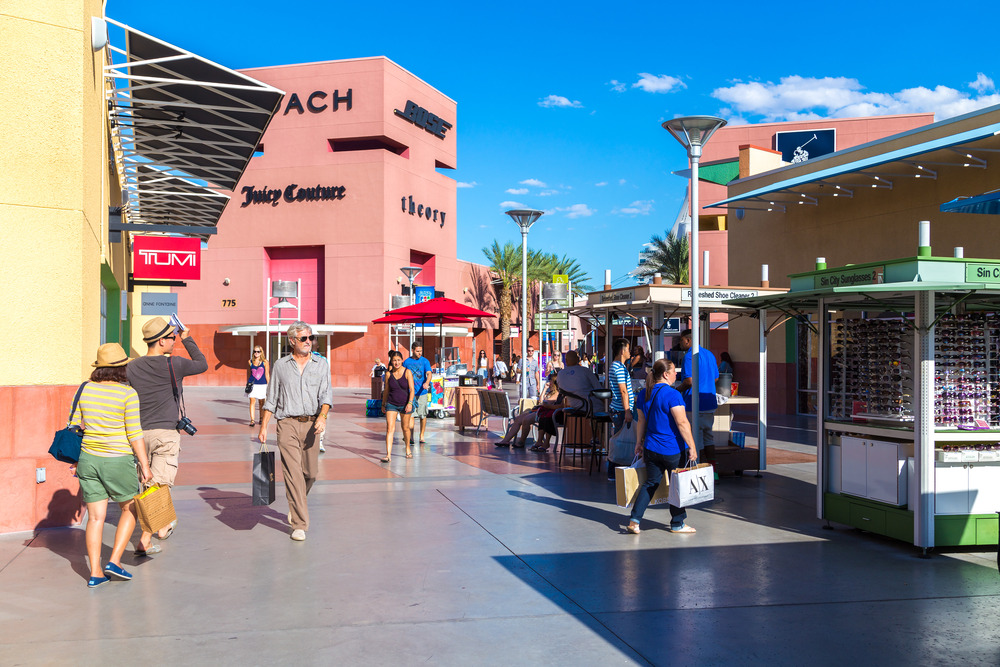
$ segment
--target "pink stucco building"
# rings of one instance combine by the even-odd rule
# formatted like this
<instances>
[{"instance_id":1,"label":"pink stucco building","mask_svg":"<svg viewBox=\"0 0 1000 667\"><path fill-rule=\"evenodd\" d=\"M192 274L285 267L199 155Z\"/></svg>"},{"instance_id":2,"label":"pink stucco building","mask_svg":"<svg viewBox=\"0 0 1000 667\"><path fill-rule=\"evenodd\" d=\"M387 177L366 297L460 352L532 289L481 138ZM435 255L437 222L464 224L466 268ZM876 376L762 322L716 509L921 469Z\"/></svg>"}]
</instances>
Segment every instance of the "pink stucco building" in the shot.
<instances>
[{"instance_id":1,"label":"pink stucco building","mask_svg":"<svg viewBox=\"0 0 1000 667\"><path fill-rule=\"evenodd\" d=\"M460 302L480 267L456 259L456 181L440 172L457 166L457 103L386 58L379 57L252 69L246 73L285 91L286 96L242 178L203 254L202 280L177 289L181 316L205 345L211 372L193 379L206 384L242 384L251 342L263 343L269 315L272 333L294 320L294 311L283 308L280 328L269 287L276 280L301 282L299 305L301 319L317 326L320 353L329 353L336 386L366 386L374 357L385 359L389 344L388 327L369 323L390 307L390 296L402 294L400 266L422 267L415 281ZM278 357L278 339L272 334L268 358ZM426 353L432 361L437 342L428 342ZM471 339L461 338L452 343L471 349ZM493 332L480 330L486 344Z\"/></svg>"}]
</instances>

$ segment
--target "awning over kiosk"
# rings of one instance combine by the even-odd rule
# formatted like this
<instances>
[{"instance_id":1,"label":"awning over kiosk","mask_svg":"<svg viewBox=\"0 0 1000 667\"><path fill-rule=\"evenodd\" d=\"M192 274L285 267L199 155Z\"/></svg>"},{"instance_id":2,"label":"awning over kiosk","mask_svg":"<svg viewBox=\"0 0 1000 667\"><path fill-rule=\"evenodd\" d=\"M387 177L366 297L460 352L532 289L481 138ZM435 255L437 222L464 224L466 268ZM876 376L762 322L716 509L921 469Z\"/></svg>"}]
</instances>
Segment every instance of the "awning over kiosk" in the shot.
<instances>
[{"instance_id":1,"label":"awning over kiosk","mask_svg":"<svg viewBox=\"0 0 1000 667\"><path fill-rule=\"evenodd\" d=\"M1000 215L1000 189L973 197L959 197L940 206L940 211L945 212L979 214Z\"/></svg>"},{"instance_id":2,"label":"awning over kiosk","mask_svg":"<svg viewBox=\"0 0 1000 667\"><path fill-rule=\"evenodd\" d=\"M123 209L130 224L176 225L179 233L206 236L212 232L229 196L239 181L284 93L280 90L112 20L107 21L125 32L125 48L109 46L111 62L104 67L109 89L108 109L116 160L123 178Z\"/></svg>"}]
</instances>

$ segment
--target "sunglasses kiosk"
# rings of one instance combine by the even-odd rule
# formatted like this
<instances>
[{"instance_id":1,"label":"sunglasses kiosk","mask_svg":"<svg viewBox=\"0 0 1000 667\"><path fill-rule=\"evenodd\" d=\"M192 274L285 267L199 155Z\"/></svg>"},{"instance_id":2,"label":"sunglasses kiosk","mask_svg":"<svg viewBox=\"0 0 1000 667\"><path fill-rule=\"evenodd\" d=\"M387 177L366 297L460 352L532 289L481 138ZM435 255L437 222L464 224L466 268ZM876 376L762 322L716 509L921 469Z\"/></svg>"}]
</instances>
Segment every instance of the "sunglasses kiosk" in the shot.
<instances>
[{"instance_id":1,"label":"sunglasses kiosk","mask_svg":"<svg viewBox=\"0 0 1000 667\"><path fill-rule=\"evenodd\" d=\"M732 300L730 304L759 309L761 323L777 315L772 328L791 318L810 322L819 343L817 455L817 517L912 543L925 551L936 546L997 545L1000 504L1000 261L931 256L930 246L923 246L917 257L831 268L818 261L815 271L792 275L788 293ZM761 348L765 350L768 327L764 324Z\"/></svg>"}]
</instances>

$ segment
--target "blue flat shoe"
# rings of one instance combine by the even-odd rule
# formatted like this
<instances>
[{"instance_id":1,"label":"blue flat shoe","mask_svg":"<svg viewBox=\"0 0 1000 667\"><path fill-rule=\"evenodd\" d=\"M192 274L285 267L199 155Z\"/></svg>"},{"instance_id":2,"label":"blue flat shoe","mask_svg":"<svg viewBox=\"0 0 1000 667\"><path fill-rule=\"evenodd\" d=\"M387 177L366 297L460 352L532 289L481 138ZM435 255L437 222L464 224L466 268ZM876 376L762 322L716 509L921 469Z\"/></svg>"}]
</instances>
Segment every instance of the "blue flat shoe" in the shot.
<instances>
[{"instance_id":1,"label":"blue flat shoe","mask_svg":"<svg viewBox=\"0 0 1000 667\"><path fill-rule=\"evenodd\" d=\"M104 573L109 577L113 577L120 580L131 580L133 575L119 566L109 562L104 569Z\"/></svg>"},{"instance_id":2,"label":"blue flat shoe","mask_svg":"<svg viewBox=\"0 0 1000 667\"><path fill-rule=\"evenodd\" d=\"M97 577L93 576L89 578L88 584L87 584L89 588L94 588L98 587L103 584L107 583L110 580L106 577Z\"/></svg>"}]
</instances>

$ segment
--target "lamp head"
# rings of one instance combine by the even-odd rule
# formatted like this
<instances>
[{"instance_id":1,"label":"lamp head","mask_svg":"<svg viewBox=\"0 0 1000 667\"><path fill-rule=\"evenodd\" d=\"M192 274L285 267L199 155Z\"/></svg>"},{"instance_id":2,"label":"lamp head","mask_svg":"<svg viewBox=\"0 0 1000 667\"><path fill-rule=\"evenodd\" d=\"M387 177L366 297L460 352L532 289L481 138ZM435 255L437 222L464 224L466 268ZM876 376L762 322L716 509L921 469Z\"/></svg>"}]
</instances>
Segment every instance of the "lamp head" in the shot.
<instances>
[{"instance_id":1,"label":"lamp head","mask_svg":"<svg viewBox=\"0 0 1000 667\"><path fill-rule=\"evenodd\" d=\"M691 153L692 149L696 149L700 156L700 149L718 129L726 125L727 121L721 118L710 116L687 116L673 119L662 123L662 127L669 132Z\"/></svg>"},{"instance_id":2,"label":"lamp head","mask_svg":"<svg viewBox=\"0 0 1000 667\"><path fill-rule=\"evenodd\" d=\"M407 277L408 281L412 284L413 278L417 275L422 271L422 267L412 266L405 266L400 268L400 271Z\"/></svg>"},{"instance_id":3,"label":"lamp head","mask_svg":"<svg viewBox=\"0 0 1000 667\"><path fill-rule=\"evenodd\" d=\"M519 209L517 210L509 210L504 212L526 233L543 213L543 211L531 209Z\"/></svg>"}]
</instances>

